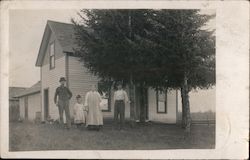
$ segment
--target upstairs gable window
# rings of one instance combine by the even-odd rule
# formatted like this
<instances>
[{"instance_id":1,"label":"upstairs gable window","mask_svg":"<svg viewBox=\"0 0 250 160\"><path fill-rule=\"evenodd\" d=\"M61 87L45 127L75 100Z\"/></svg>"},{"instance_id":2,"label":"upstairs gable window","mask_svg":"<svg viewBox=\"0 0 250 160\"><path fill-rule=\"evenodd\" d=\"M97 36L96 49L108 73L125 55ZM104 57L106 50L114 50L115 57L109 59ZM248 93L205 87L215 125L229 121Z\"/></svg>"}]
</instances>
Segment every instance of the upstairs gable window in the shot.
<instances>
[{"instance_id":1,"label":"upstairs gable window","mask_svg":"<svg viewBox=\"0 0 250 160\"><path fill-rule=\"evenodd\" d=\"M55 45L53 41L52 44L51 42L49 48L50 62L50 69L54 69L55 67Z\"/></svg>"}]
</instances>

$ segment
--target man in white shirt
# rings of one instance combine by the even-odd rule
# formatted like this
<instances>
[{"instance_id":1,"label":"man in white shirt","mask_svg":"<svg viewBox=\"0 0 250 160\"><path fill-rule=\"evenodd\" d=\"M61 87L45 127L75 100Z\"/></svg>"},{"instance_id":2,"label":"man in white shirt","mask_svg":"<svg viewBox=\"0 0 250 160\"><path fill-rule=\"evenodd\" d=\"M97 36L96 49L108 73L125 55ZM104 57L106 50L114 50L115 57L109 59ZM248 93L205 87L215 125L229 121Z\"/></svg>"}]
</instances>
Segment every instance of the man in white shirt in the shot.
<instances>
[{"instance_id":1,"label":"man in white shirt","mask_svg":"<svg viewBox=\"0 0 250 160\"><path fill-rule=\"evenodd\" d=\"M114 100L115 104L114 109L114 119L117 126L118 124L119 129L122 130L124 126L125 114L125 101L126 103L130 103L130 102L127 95L126 91L122 89L122 85L120 82L118 85L118 89L119 90L115 91L114 96Z\"/></svg>"}]
</instances>

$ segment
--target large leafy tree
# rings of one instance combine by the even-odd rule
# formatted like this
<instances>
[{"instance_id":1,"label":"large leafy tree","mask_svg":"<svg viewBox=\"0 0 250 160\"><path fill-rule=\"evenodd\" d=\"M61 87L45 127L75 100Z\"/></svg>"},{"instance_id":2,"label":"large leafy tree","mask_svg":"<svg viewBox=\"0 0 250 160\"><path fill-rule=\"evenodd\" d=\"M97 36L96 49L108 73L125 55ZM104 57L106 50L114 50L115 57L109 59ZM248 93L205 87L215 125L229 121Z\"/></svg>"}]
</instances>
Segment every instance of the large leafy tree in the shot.
<instances>
[{"instance_id":1,"label":"large leafy tree","mask_svg":"<svg viewBox=\"0 0 250 160\"><path fill-rule=\"evenodd\" d=\"M141 61L146 60L143 56L147 50L146 48L142 51L135 42L135 36L138 35L143 36L143 28L151 28L150 23L146 23L147 14L147 10L132 11L128 10L82 10L81 13L86 14L86 19L82 15L83 21L82 25L77 23L73 21L76 27L76 32L78 45L82 47L76 50L76 54L81 55L83 61L86 67L91 71L104 79L112 77L113 79L129 81L129 75L131 74L139 80L139 76L135 76L135 73L140 73L137 71L141 70L141 66L147 63L142 64ZM136 23L132 23L133 19L136 19ZM131 18L130 14L133 14L133 18Z\"/></svg>"},{"instance_id":2,"label":"large leafy tree","mask_svg":"<svg viewBox=\"0 0 250 160\"><path fill-rule=\"evenodd\" d=\"M76 54L81 56L85 66L104 80L122 80L130 84L130 95L133 103L134 95L134 84L138 84L141 88L150 86L156 89L180 89L182 97L183 124L187 131L190 131L190 115L189 98L188 94L192 89L201 88L207 88L215 83L215 43L212 31L203 30L202 28L212 16L200 15L198 10L83 10L79 14L83 21L79 23L72 21L75 25L77 41L79 46L76 50Z\"/></svg>"},{"instance_id":3,"label":"large leafy tree","mask_svg":"<svg viewBox=\"0 0 250 160\"><path fill-rule=\"evenodd\" d=\"M78 23L74 21L76 32L76 36L79 48L77 48L75 53L81 56L85 66L92 72L100 77L104 80L108 81L111 79L115 81L121 80L126 83L130 84L131 113L132 119L135 119L135 85L145 86L147 80L153 81L152 76L153 71L152 68L155 63L154 59L156 55L153 52L151 45L147 45L147 39L142 37L147 37L147 33L146 30L153 30L153 24L148 20L152 13L150 10L82 10L79 14L82 21Z\"/></svg>"},{"instance_id":4,"label":"large leafy tree","mask_svg":"<svg viewBox=\"0 0 250 160\"><path fill-rule=\"evenodd\" d=\"M167 76L166 78L167 82L166 87L177 89L181 90L182 101L183 125L188 132L190 131L191 119L190 117L189 92L193 89L201 88L200 89L208 88L215 84L215 42L214 31L205 30L204 27L209 20L215 16L213 15L201 15L198 10L160 10L155 14L156 16L152 19L155 27L151 34L150 40L157 45L157 52L161 55L157 57L160 67L169 69L166 70L162 69L162 74Z\"/></svg>"}]
</instances>

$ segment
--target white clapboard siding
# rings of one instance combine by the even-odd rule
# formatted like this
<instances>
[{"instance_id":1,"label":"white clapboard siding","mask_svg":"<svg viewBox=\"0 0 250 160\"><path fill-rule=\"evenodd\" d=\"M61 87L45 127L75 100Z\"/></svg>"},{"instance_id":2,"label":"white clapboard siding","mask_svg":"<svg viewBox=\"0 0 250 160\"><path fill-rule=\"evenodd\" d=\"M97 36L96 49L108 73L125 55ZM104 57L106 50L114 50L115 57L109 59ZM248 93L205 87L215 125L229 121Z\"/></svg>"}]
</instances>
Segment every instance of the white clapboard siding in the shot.
<instances>
[{"instance_id":1,"label":"white clapboard siding","mask_svg":"<svg viewBox=\"0 0 250 160\"><path fill-rule=\"evenodd\" d=\"M91 87L92 84L97 84L98 82L98 78L90 73L84 66L83 68L83 63L79 61L79 59L78 57L68 56L68 82L70 89L74 92L75 96L77 94L85 95L87 91L89 91Z\"/></svg>"},{"instance_id":2,"label":"white clapboard siding","mask_svg":"<svg viewBox=\"0 0 250 160\"><path fill-rule=\"evenodd\" d=\"M44 90L47 89L48 89L49 95L49 115L50 115L52 119L58 119L59 115L57 106L54 103L54 96L56 88L60 85L59 81L60 77L65 77L65 57L60 57L62 58L57 59L55 63L55 68L51 70L49 68L49 64L42 66L42 106L44 106ZM42 110L42 118L44 118L44 110Z\"/></svg>"},{"instance_id":3,"label":"white clapboard siding","mask_svg":"<svg viewBox=\"0 0 250 160\"><path fill-rule=\"evenodd\" d=\"M47 89L48 89L49 95L49 115L50 115L52 119L58 119L59 117L58 109L56 105L54 103L54 96L56 88L60 85L59 81L60 77L64 77L66 76L65 71L65 56L59 43L55 37L54 33L53 32L50 36L46 51L46 53L43 60L43 64L41 68L41 83L42 105L42 120L44 120L44 90ZM52 42L54 42L55 46L55 67L54 69L50 69L49 62L49 49L48 45Z\"/></svg>"},{"instance_id":4,"label":"white clapboard siding","mask_svg":"<svg viewBox=\"0 0 250 160\"><path fill-rule=\"evenodd\" d=\"M148 92L148 105L149 109L148 114L150 122L151 121L162 122L172 124L176 123L177 118L176 115L176 92L175 90L171 91L168 91L167 96L167 113L157 113L156 97L156 93L153 89L149 89Z\"/></svg>"},{"instance_id":5,"label":"white clapboard siding","mask_svg":"<svg viewBox=\"0 0 250 160\"><path fill-rule=\"evenodd\" d=\"M40 93L36 93L36 94L29 95L28 98L28 120L32 121L35 120L36 116L36 112L41 112L41 100Z\"/></svg>"},{"instance_id":6,"label":"white clapboard siding","mask_svg":"<svg viewBox=\"0 0 250 160\"><path fill-rule=\"evenodd\" d=\"M23 99L27 98L27 102L28 108L27 106L28 112L28 119L29 121L33 121L36 117L36 112L41 112L41 100L40 93L34 93L36 94L32 94L24 96L19 98L20 112L20 117L21 119L25 119L25 100Z\"/></svg>"},{"instance_id":7,"label":"white clapboard siding","mask_svg":"<svg viewBox=\"0 0 250 160\"><path fill-rule=\"evenodd\" d=\"M78 57L68 56L68 81L69 87L73 94L73 97L71 101L70 102L71 114L74 105L76 102L76 98L75 98L78 94L82 96L83 98L83 104L84 102L86 93L91 89L91 85L94 84L98 85L98 78L92 74L84 67L82 62L80 62Z\"/></svg>"},{"instance_id":8,"label":"white clapboard siding","mask_svg":"<svg viewBox=\"0 0 250 160\"><path fill-rule=\"evenodd\" d=\"M41 68L42 76L41 74L42 94L42 120L44 120L44 90L47 89L48 89L49 95L49 115L50 115L52 119L58 119L59 115L57 106L54 103L54 96L56 88L60 85L59 81L60 77L65 77L65 57L60 57L62 58L56 59L55 64L55 68L51 70L49 68L49 64L45 65L44 64Z\"/></svg>"}]
</instances>

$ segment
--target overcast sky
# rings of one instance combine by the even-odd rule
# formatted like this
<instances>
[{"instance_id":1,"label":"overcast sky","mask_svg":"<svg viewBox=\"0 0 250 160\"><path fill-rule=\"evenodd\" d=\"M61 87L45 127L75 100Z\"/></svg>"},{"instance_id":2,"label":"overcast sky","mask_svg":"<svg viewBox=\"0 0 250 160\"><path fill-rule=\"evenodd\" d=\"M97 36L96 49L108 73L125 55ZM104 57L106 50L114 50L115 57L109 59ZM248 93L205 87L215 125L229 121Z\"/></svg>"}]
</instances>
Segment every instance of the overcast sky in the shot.
<instances>
[{"instance_id":1,"label":"overcast sky","mask_svg":"<svg viewBox=\"0 0 250 160\"><path fill-rule=\"evenodd\" d=\"M10 74L10 86L29 87L35 83L40 80L40 68L35 66L35 64L39 49L45 27L47 20L51 20L69 23L71 18L76 18L78 17L76 13L79 10L11 10L10 13ZM202 12L210 14L215 12L213 11L214 10L207 10ZM212 21L209 26L215 27L215 21Z\"/></svg>"},{"instance_id":2,"label":"overcast sky","mask_svg":"<svg viewBox=\"0 0 250 160\"><path fill-rule=\"evenodd\" d=\"M40 68L35 66L35 64L39 49L45 27L47 20L51 20L63 22L70 23L71 17L77 17L76 10L11 10L10 15L10 75L10 86L14 86L29 87L35 83L40 80Z\"/></svg>"}]
</instances>

